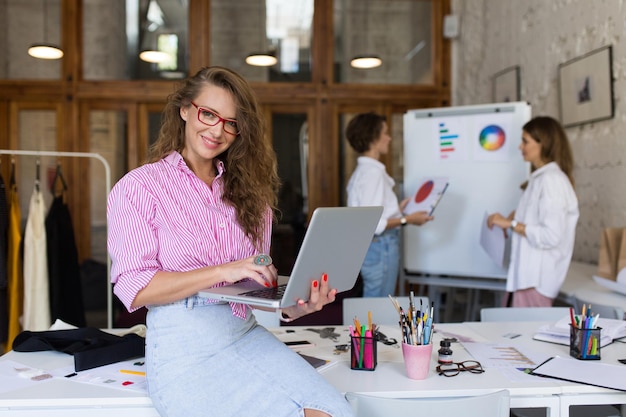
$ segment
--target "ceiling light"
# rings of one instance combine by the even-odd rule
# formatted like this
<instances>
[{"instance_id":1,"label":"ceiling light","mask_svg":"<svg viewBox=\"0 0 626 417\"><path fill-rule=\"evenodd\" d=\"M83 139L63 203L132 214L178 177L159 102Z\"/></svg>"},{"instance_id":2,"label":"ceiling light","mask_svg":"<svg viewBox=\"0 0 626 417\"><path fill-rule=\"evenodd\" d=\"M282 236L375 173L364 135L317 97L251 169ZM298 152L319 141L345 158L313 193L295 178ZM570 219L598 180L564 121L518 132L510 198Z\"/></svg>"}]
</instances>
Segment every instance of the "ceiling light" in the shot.
<instances>
[{"instance_id":1,"label":"ceiling light","mask_svg":"<svg viewBox=\"0 0 626 417\"><path fill-rule=\"evenodd\" d=\"M28 52L29 55L35 58L52 60L53 59L59 59L63 57L63 52L58 46L47 43L46 38L47 40L47 1L43 0L43 32L44 42L34 44L29 47Z\"/></svg>"},{"instance_id":2,"label":"ceiling light","mask_svg":"<svg viewBox=\"0 0 626 417\"><path fill-rule=\"evenodd\" d=\"M169 54L166 52L155 50L147 50L140 52L139 57L143 61L151 63L161 63L167 61L169 58Z\"/></svg>"},{"instance_id":3,"label":"ceiling light","mask_svg":"<svg viewBox=\"0 0 626 417\"><path fill-rule=\"evenodd\" d=\"M64 54L62 50L58 47L53 45L47 44L33 44L28 50L28 54L34 58L45 59L58 59L62 58Z\"/></svg>"},{"instance_id":4,"label":"ceiling light","mask_svg":"<svg viewBox=\"0 0 626 417\"><path fill-rule=\"evenodd\" d=\"M382 61L380 57L373 55L360 55L362 56L357 56L352 59L350 63L351 67L362 69L366 69L375 68L382 65Z\"/></svg>"},{"instance_id":5,"label":"ceiling light","mask_svg":"<svg viewBox=\"0 0 626 417\"><path fill-rule=\"evenodd\" d=\"M266 53L260 52L262 53L255 53L251 54L246 57L245 61L248 65L257 66L274 66L277 62L277 58L271 53Z\"/></svg>"}]
</instances>

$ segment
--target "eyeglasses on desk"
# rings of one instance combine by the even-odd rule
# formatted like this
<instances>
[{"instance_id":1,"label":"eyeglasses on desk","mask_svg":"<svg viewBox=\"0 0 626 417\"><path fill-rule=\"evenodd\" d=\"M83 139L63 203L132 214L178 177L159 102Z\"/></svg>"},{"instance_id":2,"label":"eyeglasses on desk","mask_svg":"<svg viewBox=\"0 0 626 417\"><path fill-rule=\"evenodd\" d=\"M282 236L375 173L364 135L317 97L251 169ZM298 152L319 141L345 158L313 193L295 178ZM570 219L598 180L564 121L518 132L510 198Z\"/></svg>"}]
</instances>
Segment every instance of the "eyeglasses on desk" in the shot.
<instances>
[{"instance_id":1,"label":"eyeglasses on desk","mask_svg":"<svg viewBox=\"0 0 626 417\"><path fill-rule=\"evenodd\" d=\"M436 367L437 374L448 377L452 377L457 375L461 372L466 371L471 373L478 374L485 372L480 362L473 360L469 360L461 362L446 364L441 364Z\"/></svg>"}]
</instances>

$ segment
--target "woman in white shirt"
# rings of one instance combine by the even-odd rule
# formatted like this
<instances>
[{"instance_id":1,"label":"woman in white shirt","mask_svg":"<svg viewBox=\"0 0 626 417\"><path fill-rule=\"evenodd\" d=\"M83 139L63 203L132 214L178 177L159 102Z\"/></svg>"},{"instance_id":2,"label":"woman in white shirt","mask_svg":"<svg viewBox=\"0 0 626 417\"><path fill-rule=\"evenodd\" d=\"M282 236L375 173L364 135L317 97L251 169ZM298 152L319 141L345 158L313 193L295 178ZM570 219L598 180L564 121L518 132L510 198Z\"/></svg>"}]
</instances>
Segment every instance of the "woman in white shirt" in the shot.
<instances>
[{"instance_id":1,"label":"woman in white shirt","mask_svg":"<svg viewBox=\"0 0 626 417\"><path fill-rule=\"evenodd\" d=\"M424 211L403 215L402 211L408 202L408 198L399 203L394 190L395 182L386 172L385 165L379 161L381 155L388 154L391 138L385 116L371 112L357 115L350 121L346 129L346 136L352 148L359 154L356 167L349 181L347 188L348 206L383 206L384 209L373 239L361 269L361 276L363 280L363 297L380 297L394 294L399 270L399 228L408 224L421 225L434 218Z\"/></svg>"},{"instance_id":2,"label":"woman in white shirt","mask_svg":"<svg viewBox=\"0 0 626 417\"><path fill-rule=\"evenodd\" d=\"M498 226L504 230L511 229L512 233L511 256L506 288L512 297L510 304L515 307L532 307L551 306L566 276L573 253L576 226L579 215L578 202L573 186L573 159L571 149L565 132L559 122L552 118L543 116L534 118L524 125L520 148L524 160L531 163L531 174L528 182L521 185L524 191L516 210L506 217L498 213L491 214L488 219L488 227Z\"/></svg>"}]
</instances>

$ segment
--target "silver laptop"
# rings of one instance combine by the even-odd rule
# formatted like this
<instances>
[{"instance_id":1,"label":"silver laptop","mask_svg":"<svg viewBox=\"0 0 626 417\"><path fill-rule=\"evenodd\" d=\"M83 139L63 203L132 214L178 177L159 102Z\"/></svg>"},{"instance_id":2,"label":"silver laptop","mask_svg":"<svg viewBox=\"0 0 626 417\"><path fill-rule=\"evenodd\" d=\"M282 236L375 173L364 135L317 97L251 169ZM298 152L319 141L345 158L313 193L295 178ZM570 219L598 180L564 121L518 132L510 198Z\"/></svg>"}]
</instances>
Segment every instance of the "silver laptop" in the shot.
<instances>
[{"instance_id":1,"label":"silver laptop","mask_svg":"<svg viewBox=\"0 0 626 417\"><path fill-rule=\"evenodd\" d=\"M318 208L314 211L296 260L290 277L279 275L278 288L267 288L254 281L241 282L231 285L203 290L198 293L202 297L267 307L280 308L295 305L298 299L309 300L312 279L319 280L323 273L327 273L330 286L341 292L349 290L354 286L377 225L382 215L383 207L346 207Z\"/></svg>"}]
</instances>

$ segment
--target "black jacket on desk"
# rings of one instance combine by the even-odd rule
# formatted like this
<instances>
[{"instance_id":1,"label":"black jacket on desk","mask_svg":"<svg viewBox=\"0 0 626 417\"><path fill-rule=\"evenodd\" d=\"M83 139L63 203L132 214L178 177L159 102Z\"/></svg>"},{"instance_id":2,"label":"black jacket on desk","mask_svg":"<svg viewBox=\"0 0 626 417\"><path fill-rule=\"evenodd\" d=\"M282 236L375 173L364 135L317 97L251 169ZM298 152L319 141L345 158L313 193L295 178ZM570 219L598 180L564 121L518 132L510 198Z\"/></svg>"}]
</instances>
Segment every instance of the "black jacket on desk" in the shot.
<instances>
[{"instance_id":1,"label":"black jacket on desk","mask_svg":"<svg viewBox=\"0 0 626 417\"><path fill-rule=\"evenodd\" d=\"M29 331L23 331L13 341L13 350L19 352L32 352L53 350L73 355L74 359L75 371L80 371L138 357L143 357L145 353L145 339L134 333L127 334L123 336L112 335L96 328L87 327L74 329L33 332Z\"/></svg>"}]
</instances>

